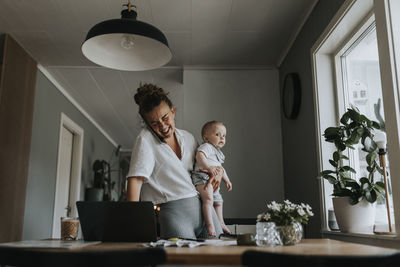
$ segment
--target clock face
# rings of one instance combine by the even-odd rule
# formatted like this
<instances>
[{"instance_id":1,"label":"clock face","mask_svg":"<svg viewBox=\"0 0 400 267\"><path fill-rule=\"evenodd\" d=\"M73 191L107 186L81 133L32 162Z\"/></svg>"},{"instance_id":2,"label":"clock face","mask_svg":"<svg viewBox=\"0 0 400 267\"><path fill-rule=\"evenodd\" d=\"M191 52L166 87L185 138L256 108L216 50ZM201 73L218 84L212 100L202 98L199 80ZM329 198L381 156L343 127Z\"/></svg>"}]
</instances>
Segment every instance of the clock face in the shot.
<instances>
[{"instance_id":1,"label":"clock face","mask_svg":"<svg viewBox=\"0 0 400 267\"><path fill-rule=\"evenodd\" d=\"M282 98L283 110L284 114L287 119L295 119L297 116L299 112L301 99L301 92L300 81L299 77L297 73L290 73L286 75L284 82L283 93Z\"/></svg>"}]
</instances>

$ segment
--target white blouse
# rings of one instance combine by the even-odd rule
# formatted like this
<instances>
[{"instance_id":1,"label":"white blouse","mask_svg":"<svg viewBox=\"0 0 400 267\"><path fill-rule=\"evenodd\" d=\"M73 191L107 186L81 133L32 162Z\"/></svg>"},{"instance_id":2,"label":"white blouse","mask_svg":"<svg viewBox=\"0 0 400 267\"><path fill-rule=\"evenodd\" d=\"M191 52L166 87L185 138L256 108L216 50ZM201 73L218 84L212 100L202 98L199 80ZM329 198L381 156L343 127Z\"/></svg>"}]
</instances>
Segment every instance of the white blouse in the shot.
<instances>
[{"instance_id":1,"label":"white blouse","mask_svg":"<svg viewBox=\"0 0 400 267\"><path fill-rule=\"evenodd\" d=\"M141 191L141 201L151 201L155 204L159 204L175 200L196 196L197 192L191 180L190 173L193 169L195 154L197 143L192 134L184 130L175 129L176 136L181 149L182 159L179 159L169 145L159 140L148 128L144 128L137 137L135 145L132 152L130 167L127 177L138 176L145 178Z\"/></svg>"}]
</instances>

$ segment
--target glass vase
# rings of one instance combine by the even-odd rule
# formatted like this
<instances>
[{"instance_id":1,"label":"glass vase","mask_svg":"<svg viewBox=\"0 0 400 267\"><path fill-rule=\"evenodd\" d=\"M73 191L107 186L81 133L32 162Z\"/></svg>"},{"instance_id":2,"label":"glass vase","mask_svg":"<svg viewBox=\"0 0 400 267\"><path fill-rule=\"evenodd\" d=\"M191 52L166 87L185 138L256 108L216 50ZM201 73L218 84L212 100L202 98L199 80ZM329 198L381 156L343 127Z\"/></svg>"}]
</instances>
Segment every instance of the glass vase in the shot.
<instances>
[{"instance_id":1,"label":"glass vase","mask_svg":"<svg viewBox=\"0 0 400 267\"><path fill-rule=\"evenodd\" d=\"M271 222L257 222L256 227L256 244L259 246L274 246L278 244L279 243L278 241L279 237L276 230L275 223Z\"/></svg>"},{"instance_id":2,"label":"glass vase","mask_svg":"<svg viewBox=\"0 0 400 267\"><path fill-rule=\"evenodd\" d=\"M279 235L281 245L294 245L300 242L303 236L303 228L301 224L297 222L296 222L289 225L280 226L276 226L277 231Z\"/></svg>"}]
</instances>

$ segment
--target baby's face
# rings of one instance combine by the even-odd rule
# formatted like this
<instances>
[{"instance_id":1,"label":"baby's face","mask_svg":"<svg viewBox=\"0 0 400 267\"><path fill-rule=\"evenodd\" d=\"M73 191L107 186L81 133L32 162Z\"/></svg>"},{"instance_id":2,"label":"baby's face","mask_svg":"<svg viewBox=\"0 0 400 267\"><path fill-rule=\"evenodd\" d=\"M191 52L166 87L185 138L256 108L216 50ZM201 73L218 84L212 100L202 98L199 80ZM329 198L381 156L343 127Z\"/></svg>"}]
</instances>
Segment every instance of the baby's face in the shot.
<instances>
[{"instance_id":1,"label":"baby's face","mask_svg":"<svg viewBox=\"0 0 400 267\"><path fill-rule=\"evenodd\" d=\"M211 129L207 131L206 135L203 137L206 142L210 143L219 148L222 148L225 144L226 138L226 129L224 125L219 123L219 124L214 125Z\"/></svg>"}]
</instances>

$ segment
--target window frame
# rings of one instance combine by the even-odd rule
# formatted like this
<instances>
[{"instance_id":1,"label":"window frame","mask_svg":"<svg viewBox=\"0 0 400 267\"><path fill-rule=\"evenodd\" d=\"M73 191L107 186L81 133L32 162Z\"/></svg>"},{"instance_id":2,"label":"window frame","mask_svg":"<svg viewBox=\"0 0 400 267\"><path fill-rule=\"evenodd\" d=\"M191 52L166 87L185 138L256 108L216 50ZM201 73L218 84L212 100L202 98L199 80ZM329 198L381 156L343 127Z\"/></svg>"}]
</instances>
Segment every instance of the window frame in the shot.
<instances>
[{"instance_id":1,"label":"window frame","mask_svg":"<svg viewBox=\"0 0 400 267\"><path fill-rule=\"evenodd\" d=\"M378 47L380 58L385 59L380 61L381 76L383 100L384 104L385 124L386 128L388 153L390 153L390 162L400 162L400 83L399 85L400 76L400 18L393 13L399 13L400 7L400 1L390 0L379 1L375 0L374 5L376 20ZM400 209L396 209L400 204L400 164L390 164L390 171L393 196L393 204L395 216L395 227L397 234L397 239L400 240Z\"/></svg>"},{"instance_id":2,"label":"window frame","mask_svg":"<svg viewBox=\"0 0 400 267\"><path fill-rule=\"evenodd\" d=\"M343 99L343 85L338 82L342 77L337 64L341 64L340 59L340 52L349 48L360 35L370 26L370 22L375 19L380 63L381 81L388 141L388 146L391 162L400 162L400 147L399 136L400 128L399 89L400 55L396 54L395 47L399 52L400 42L400 20L394 21L393 15L394 9L399 10L400 4L392 0L346 0L330 23L311 49L312 74L313 78L316 131L318 163L318 171L330 168L328 160L332 154L334 147L326 143L323 137L323 130L330 126L338 125L340 116L345 110ZM330 197L326 182L320 179L321 219L321 232L326 236L340 238L344 240L349 240L361 239L360 242L373 239L384 239L394 241L400 241L400 210L396 208L400 202L400 163L395 166L391 167L391 175L395 216L395 223L396 235L384 235L344 233L330 231L328 227L327 201Z\"/></svg>"},{"instance_id":3,"label":"window frame","mask_svg":"<svg viewBox=\"0 0 400 267\"><path fill-rule=\"evenodd\" d=\"M366 16L356 27L352 32L350 38L344 40L344 41L333 54L333 60L335 65L334 69L336 77L336 91L337 111L336 111L338 118L337 124L340 124L339 120L343 114L347 111L348 106L345 104L350 102L348 95L344 93L348 90L347 85L343 82L348 79L343 71L346 67L344 65L342 58L343 54L351 52L350 49L362 41L362 38L369 34L373 26L376 30L375 16L371 10ZM351 151L347 151L347 155L350 164L355 170L359 170L359 158L357 153L351 153ZM351 178L357 178L353 173Z\"/></svg>"}]
</instances>

